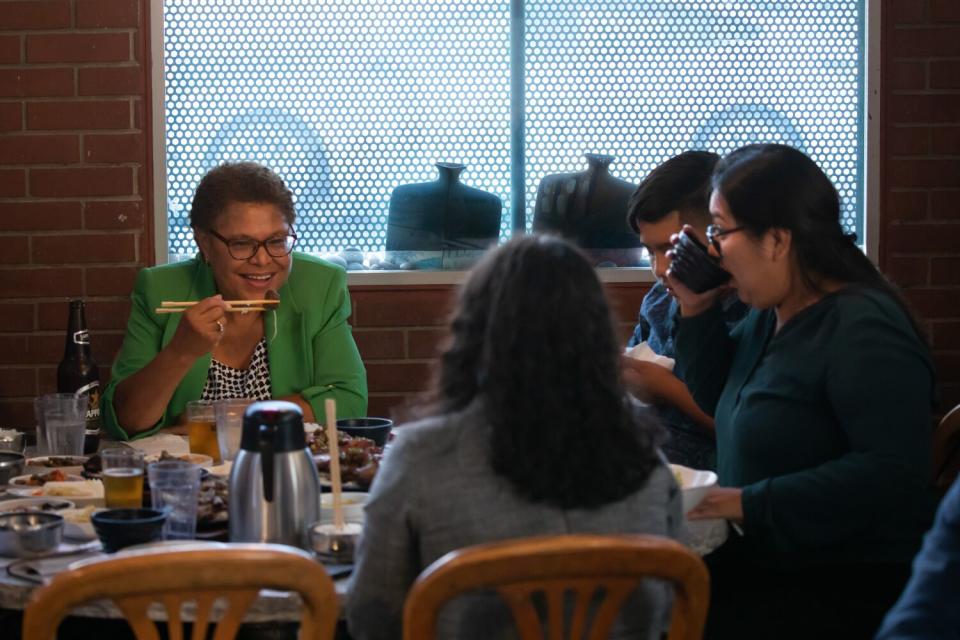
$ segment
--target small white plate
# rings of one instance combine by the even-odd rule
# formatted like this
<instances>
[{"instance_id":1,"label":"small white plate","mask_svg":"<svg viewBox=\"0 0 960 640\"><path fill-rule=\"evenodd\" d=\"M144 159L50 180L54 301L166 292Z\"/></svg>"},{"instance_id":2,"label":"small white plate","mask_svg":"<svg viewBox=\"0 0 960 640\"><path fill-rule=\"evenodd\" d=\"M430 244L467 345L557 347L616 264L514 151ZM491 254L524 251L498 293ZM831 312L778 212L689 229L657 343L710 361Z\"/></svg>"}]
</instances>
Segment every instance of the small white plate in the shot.
<instances>
[{"instance_id":1,"label":"small white plate","mask_svg":"<svg viewBox=\"0 0 960 640\"><path fill-rule=\"evenodd\" d=\"M0 512L7 512L18 511L22 509L38 510L55 513L67 509L75 508L75 504L71 501L64 498L56 497L36 497L32 498L23 498L0 501ZM49 508L49 505L57 505L56 508ZM48 504L48 508L43 507Z\"/></svg>"},{"instance_id":2,"label":"small white plate","mask_svg":"<svg viewBox=\"0 0 960 640\"><path fill-rule=\"evenodd\" d=\"M187 453L173 455L174 459L187 461L205 468L210 468L213 464L213 459L211 456L203 454ZM145 456L144 460L147 464L160 461L160 455L157 454Z\"/></svg>"},{"instance_id":3,"label":"small white plate","mask_svg":"<svg viewBox=\"0 0 960 640\"><path fill-rule=\"evenodd\" d=\"M44 497L43 486L31 486L23 484L19 484L18 481L31 479L31 474L26 475L18 476L11 479L6 489L9 494L24 497ZM65 482L81 482L85 480L81 476L67 473Z\"/></svg>"},{"instance_id":4,"label":"small white plate","mask_svg":"<svg viewBox=\"0 0 960 640\"><path fill-rule=\"evenodd\" d=\"M50 471L57 469L69 474L80 474L83 469L83 465L87 460L88 456L42 456L29 458L25 462L25 466ZM46 464L50 457L70 460L72 464L60 466L49 466Z\"/></svg>"}]
</instances>

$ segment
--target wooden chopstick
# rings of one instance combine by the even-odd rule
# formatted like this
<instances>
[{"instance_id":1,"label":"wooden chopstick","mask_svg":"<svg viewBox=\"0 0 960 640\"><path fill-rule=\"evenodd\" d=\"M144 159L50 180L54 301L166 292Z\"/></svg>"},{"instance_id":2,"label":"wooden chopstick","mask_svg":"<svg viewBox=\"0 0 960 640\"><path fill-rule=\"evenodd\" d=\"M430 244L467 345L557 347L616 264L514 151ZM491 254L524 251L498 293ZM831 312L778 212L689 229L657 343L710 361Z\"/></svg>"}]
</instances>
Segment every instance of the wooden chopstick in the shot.
<instances>
[{"instance_id":1,"label":"wooden chopstick","mask_svg":"<svg viewBox=\"0 0 960 640\"><path fill-rule=\"evenodd\" d=\"M254 300L228 300L224 301L228 306L269 305L279 304L279 299L256 299ZM160 306L165 308L184 307L188 307L196 305L200 301L162 301Z\"/></svg>"},{"instance_id":2,"label":"wooden chopstick","mask_svg":"<svg viewBox=\"0 0 960 640\"><path fill-rule=\"evenodd\" d=\"M260 306L228 306L226 310L229 313L245 313L251 311L264 311L268 308ZM160 314L172 314L185 312L190 307L160 307L155 309L155 313Z\"/></svg>"}]
</instances>

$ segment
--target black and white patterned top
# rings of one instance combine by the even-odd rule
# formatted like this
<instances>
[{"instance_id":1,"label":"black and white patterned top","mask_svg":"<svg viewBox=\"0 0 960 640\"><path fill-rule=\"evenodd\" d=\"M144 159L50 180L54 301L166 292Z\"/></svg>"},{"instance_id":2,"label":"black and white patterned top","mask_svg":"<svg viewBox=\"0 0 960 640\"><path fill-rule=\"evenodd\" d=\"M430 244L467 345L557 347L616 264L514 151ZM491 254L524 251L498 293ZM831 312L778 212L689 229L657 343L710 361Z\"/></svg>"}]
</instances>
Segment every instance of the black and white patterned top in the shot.
<instances>
[{"instance_id":1,"label":"black and white patterned top","mask_svg":"<svg viewBox=\"0 0 960 640\"><path fill-rule=\"evenodd\" d=\"M211 401L234 398L248 398L258 400L267 400L271 398L271 387L265 336L258 342L248 368L244 369L233 368L214 359L212 360L205 386L202 393L201 399Z\"/></svg>"}]
</instances>

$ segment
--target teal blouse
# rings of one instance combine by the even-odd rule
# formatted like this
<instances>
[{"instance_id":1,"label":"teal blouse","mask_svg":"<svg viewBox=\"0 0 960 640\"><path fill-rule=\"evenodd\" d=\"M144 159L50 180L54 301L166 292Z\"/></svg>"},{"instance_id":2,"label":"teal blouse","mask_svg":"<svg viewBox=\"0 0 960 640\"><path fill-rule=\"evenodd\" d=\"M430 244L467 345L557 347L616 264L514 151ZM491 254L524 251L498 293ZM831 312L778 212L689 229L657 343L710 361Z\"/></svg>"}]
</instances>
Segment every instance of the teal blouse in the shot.
<instances>
[{"instance_id":1,"label":"teal blouse","mask_svg":"<svg viewBox=\"0 0 960 640\"><path fill-rule=\"evenodd\" d=\"M930 471L931 415L934 372L927 348L917 336L903 309L888 295L871 287L849 286L802 310L775 334L776 319L773 310L752 310L729 335L718 306L698 316L679 319L676 346L677 363L697 402L716 419L719 485L742 488L746 541L762 561L781 566L844 562L906 562L913 556L932 517L935 499L929 489Z\"/></svg>"},{"instance_id":2,"label":"teal blouse","mask_svg":"<svg viewBox=\"0 0 960 640\"><path fill-rule=\"evenodd\" d=\"M264 312L271 390L274 398L298 393L310 404L316 416L322 416L325 398L337 400L337 412L339 417L357 417L366 415L367 397L366 373L347 321L351 313L345 272L340 268L317 258L294 252L290 275L279 291L280 303L276 312ZM101 415L108 435L125 441L129 437L117 421L113 400L117 384L149 363L172 338L181 318L180 314L156 314L155 310L163 300L192 301L215 295L217 291L211 270L202 261L194 260L144 269L139 273L132 296L132 307L122 348L112 368L111 377L101 399ZM183 411L188 401L200 399L211 363L210 353L197 360L176 389L161 420L151 429L136 436L143 437L173 423Z\"/></svg>"}]
</instances>

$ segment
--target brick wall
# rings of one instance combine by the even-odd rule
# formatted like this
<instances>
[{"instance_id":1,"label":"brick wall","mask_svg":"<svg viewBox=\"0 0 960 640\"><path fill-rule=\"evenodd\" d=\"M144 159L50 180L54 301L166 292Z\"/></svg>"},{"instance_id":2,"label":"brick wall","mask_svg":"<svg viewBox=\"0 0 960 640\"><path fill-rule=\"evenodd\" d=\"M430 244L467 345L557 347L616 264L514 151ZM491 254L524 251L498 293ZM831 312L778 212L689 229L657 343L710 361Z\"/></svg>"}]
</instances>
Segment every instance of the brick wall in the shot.
<instances>
[{"instance_id":1,"label":"brick wall","mask_svg":"<svg viewBox=\"0 0 960 640\"><path fill-rule=\"evenodd\" d=\"M31 397L54 389L54 369L61 355L68 296L86 297L96 354L105 375L120 342L134 273L152 260L151 170L149 160L148 0L0 0L0 424L29 425ZM881 167L881 267L904 288L931 332L945 405L960 403L960 187L960 3L956 0L883 0L883 105ZM369 371L372 413L384 415L424 385L450 297L450 287L353 287L355 334ZM645 288L639 285L610 286L625 335Z\"/></svg>"}]
</instances>

